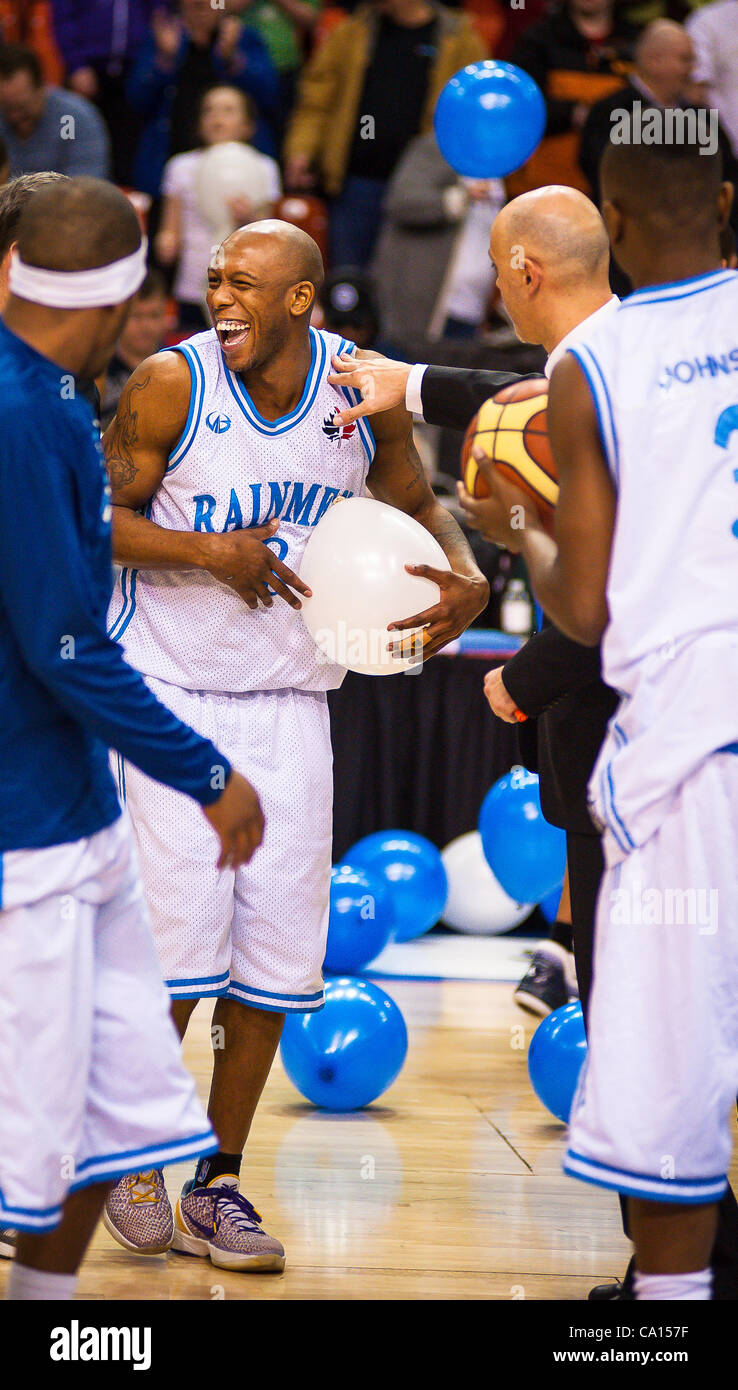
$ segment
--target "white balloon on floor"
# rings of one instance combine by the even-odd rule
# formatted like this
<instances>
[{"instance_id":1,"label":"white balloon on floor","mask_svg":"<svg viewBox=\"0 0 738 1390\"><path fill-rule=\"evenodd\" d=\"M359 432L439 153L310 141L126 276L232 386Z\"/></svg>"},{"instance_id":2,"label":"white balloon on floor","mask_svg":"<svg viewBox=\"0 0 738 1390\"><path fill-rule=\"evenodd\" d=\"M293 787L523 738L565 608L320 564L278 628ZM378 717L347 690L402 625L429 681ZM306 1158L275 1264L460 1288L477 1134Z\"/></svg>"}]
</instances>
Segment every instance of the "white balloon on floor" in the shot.
<instances>
[{"instance_id":1,"label":"white balloon on floor","mask_svg":"<svg viewBox=\"0 0 738 1390\"><path fill-rule=\"evenodd\" d=\"M340 499L330 506L307 541L299 576L312 589L312 598L302 600L302 615L310 634L327 659L361 674L391 675L419 664L420 630L415 628L417 640L414 654L402 659L391 658L388 648L401 635L387 630L389 622L408 618L436 604L441 593L436 582L406 573L405 564L427 564L437 569L450 570L449 562L437 540L413 518L391 506L369 498Z\"/></svg>"},{"instance_id":2,"label":"white balloon on floor","mask_svg":"<svg viewBox=\"0 0 738 1390\"><path fill-rule=\"evenodd\" d=\"M449 926L464 933L486 935L501 934L519 925L533 910L533 904L518 904L504 891L489 866L485 857L479 832L475 831L463 835L450 842L442 852L442 859L447 875L449 890L442 920Z\"/></svg>"}]
</instances>

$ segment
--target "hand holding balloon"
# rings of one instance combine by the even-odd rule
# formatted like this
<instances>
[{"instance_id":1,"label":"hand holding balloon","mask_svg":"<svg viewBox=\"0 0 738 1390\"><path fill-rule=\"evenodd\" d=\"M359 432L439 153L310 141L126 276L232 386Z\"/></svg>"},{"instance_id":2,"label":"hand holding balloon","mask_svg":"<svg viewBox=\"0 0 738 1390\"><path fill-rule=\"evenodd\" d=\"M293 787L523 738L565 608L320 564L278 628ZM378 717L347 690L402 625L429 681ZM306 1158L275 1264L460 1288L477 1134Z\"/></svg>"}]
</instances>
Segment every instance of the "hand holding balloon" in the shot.
<instances>
[{"instance_id":1,"label":"hand holding balloon","mask_svg":"<svg viewBox=\"0 0 738 1390\"><path fill-rule=\"evenodd\" d=\"M423 656L426 660L435 654L466 629L483 607L487 581L475 577L462 575L449 571L436 569L428 565L405 565L407 572L430 580L439 585L440 597L437 603L410 617L389 623L388 628L390 632L423 629ZM402 642L395 650L398 656L405 655Z\"/></svg>"}]
</instances>

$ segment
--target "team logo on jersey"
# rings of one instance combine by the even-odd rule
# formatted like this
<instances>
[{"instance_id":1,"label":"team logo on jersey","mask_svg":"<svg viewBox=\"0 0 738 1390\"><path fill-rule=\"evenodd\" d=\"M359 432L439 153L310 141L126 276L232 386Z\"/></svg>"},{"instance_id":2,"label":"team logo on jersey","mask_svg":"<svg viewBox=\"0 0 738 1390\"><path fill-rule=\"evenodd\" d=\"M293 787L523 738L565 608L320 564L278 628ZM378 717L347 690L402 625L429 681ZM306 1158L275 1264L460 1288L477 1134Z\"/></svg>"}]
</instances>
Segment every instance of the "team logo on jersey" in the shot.
<instances>
[{"instance_id":1,"label":"team logo on jersey","mask_svg":"<svg viewBox=\"0 0 738 1390\"><path fill-rule=\"evenodd\" d=\"M356 429L356 422L353 421L346 425L338 425L335 417L341 413L340 408L336 405L328 416L324 417L322 429L329 440L334 441L340 446L341 442L351 438Z\"/></svg>"},{"instance_id":2,"label":"team logo on jersey","mask_svg":"<svg viewBox=\"0 0 738 1390\"><path fill-rule=\"evenodd\" d=\"M226 415L215 412L211 412L206 418L207 427L216 434L220 434L225 432L231 427L231 419Z\"/></svg>"}]
</instances>

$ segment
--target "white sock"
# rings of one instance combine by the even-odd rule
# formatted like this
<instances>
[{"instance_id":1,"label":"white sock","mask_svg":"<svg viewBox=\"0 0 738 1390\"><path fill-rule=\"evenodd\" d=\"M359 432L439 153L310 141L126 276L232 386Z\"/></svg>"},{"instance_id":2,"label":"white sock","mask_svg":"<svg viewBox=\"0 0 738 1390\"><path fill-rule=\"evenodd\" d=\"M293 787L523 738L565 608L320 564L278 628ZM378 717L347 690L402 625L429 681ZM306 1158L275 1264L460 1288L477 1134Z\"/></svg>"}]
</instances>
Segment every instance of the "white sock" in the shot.
<instances>
[{"instance_id":1,"label":"white sock","mask_svg":"<svg viewBox=\"0 0 738 1390\"><path fill-rule=\"evenodd\" d=\"M78 1281L78 1274L64 1274L41 1271L19 1264L17 1260L12 1265L5 1296L5 1301L67 1301L73 1299Z\"/></svg>"},{"instance_id":2,"label":"white sock","mask_svg":"<svg viewBox=\"0 0 738 1390\"><path fill-rule=\"evenodd\" d=\"M710 1267L700 1271L684 1274L643 1274L636 1271L634 1281L635 1300L667 1301L703 1301L710 1300L712 1295L712 1271Z\"/></svg>"}]
</instances>

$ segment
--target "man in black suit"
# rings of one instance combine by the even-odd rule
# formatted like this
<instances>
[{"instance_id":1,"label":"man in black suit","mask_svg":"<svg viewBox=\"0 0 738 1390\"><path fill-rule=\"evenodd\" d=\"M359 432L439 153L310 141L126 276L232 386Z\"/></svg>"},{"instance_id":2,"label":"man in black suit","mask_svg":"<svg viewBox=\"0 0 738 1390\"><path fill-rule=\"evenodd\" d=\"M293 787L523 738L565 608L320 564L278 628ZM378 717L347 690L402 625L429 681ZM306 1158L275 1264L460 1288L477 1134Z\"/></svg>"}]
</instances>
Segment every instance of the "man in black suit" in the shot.
<instances>
[{"instance_id":1,"label":"man in black suit","mask_svg":"<svg viewBox=\"0 0 738 1390\"><path fill-rule=\"evenodd\" d=\"M539 770L542 805L546 819L566 829L574 950L580 994L586 1018L590 986L596 900L603 866L599 835L587 810L587 782L618 698L601 680L599 649L575 643L546 620L543 627L505 666L488 678L487 696L495 712L513 720L515 707L531 718L531 728L521 724L523 758ZM539 189L513 200L497 215L490 237L490 258L497 271L499 290L519 339L542 344L548 353L547 376L572 342L618 306L608 281L609 245L604 225L592 202L576 190L556 187ZM359 391L361 403L342 412L341 423L402 403L429 423L465 430L476 411L490 395L520 378L517 374L408 364L362 353L358 366L355 357L335 358L333 382ZM716 1298L738 1297L738 1205L730 1188L720 1206L720 1220L713 1258ZM601 1286L590 1294L598 1299L630 1297L631 1269L623 1293L620 1284Z\"/></svg>"},{"instance_id":2,"label":"man in black suit","mask_svg":"<svg viewBox=\"0 0 738 1390\"><path fill-rule=\"evenodd\" d=\"M547 820L566 829L574 947L580 993L585 1011L590 983L594 909L602 864L598 833L590 819L586 803L586 785L616 699L600 679L599 652L571 641L547 622L506 666L488 675L486 693L493 711L512 723L515 707L531 719L530 726L521 726L521 753L528 767L539 770L542 804ZM541 189L514 200L498 215L492 230L490 257L497 268L499 290L521 340L542 344L550 354L547 373L562 354L574 333L617 307L607 277L609 250L604 224L590 200L574 189ZM363 362L357 371L355 359L346 360L335 380L362 390L363 405L342 413L346 422L360 413L385 409L403 397L408 407L431 423L464 429L489 394L521 378L514 374L394 363L384 358ZM523 247L526 269L512 271L510 252Z\"/></svg>"}]
</instances>

